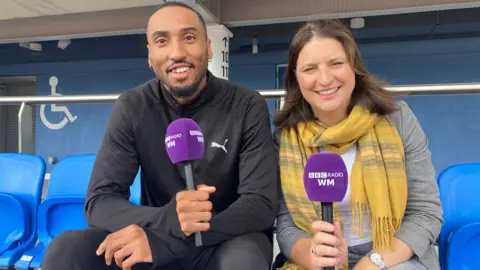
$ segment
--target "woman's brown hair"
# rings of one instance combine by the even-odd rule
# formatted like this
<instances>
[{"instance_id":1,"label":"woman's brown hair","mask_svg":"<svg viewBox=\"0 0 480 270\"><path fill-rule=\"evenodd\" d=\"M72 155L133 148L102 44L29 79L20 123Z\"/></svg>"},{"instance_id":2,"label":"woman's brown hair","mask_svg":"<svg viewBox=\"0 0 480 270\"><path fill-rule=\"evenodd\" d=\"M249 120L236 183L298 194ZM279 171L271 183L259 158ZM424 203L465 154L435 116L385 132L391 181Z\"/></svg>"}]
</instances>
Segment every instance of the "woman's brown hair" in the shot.
<instances>
[{"instance_id":1,"label":"woman's brown hair","mask_svg":"<svg viewBox=\"0 0 480 270\"><path fill-rule=\"evenodd\" d=\"M348 109L348 114L356 104L362 104L372 112L381 115L386 115L392 112L396 109L396 103L391 93L386 90L379 82L370 75L362 58L358 47L350 30L340 22L335 20L322 20L309 22L300 28L296 33L290 45L289 51L287 72L285 79L285 87L286 93L284 107L276 113L274 120L274 125L280 128L294 128L300 122L314 120L315 118L310 105L303 97L297 81L295 71L299 54L305 45L314 38L332 38L341 43L346 53L349 62L355 73L355 86Z\"/></svg>"}]
</instances>

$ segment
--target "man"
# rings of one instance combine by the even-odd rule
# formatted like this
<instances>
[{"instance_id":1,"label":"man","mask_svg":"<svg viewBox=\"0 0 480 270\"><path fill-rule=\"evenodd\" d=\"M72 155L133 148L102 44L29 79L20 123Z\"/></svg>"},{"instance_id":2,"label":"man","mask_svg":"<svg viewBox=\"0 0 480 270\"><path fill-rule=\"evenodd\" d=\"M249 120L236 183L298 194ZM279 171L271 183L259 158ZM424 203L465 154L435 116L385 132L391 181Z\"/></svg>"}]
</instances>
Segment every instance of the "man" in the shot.
<instances>
[{"instance_id":1,"label":"man","mask_svg":"<svg viewBox=\"0 0 480 270\"><path fill-rule=\"evenodd\" d=\"M222 269L269 269L272 258L272 245L266 233L273 225L277 210L278 178L278 165L270 129L268 110L264 99L256 92L214 77L207 69L209 59L213 57L204 22L200 15L184 3L166 3L150 18L147 29L148 49L148 63L158 77L121 95L115 105L92 174L85 206L89 229L66 232L60 235L49 245L43 264L43 270L70 269ZM194 173L199 188L194 191L187 191L181 168L171 164L164 146L165 132L168 124L180 117L191 118L197 122L204 133L205 151L203 159L194 165ZM142 207L129 202L129 188L140 166L142 173ZM194 247L194 232L202 232L203 247Z\"/></svg>"}]
</instances>

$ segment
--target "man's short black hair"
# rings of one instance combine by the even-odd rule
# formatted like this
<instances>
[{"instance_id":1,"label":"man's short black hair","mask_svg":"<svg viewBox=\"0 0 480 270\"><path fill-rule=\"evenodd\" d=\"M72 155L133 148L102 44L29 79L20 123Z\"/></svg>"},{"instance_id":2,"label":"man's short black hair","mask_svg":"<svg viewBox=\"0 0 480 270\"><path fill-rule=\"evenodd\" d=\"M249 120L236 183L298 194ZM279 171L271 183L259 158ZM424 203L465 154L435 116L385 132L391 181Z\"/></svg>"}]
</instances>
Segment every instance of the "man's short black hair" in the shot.
<instances>
[{"instance_id":1,"label":"man's short black hair","mask_svg":"<svg viewBox=\"0 0 480 270\"><path fill-rule=\"evenodd\" d=\"M168 7L182 7L192 11L196 14L198 18L201 22L204 28L205 32L205 36L207 36L207 30L206 23L204 19L201 14L189 5L182 2L163 2L165 3L161 4L157 10L157 11L163 8Z\"/></svg>"}]
</instances>

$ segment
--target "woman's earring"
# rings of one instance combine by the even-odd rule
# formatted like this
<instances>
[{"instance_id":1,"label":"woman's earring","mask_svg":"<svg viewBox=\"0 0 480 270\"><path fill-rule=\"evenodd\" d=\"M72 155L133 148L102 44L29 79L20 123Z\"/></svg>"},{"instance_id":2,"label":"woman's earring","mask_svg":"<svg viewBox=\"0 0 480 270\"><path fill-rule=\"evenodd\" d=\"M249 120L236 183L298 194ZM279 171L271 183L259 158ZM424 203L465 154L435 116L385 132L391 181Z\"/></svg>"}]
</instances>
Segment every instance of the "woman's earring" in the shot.
<instances>
[{"instance_id":1,"label":"woman's earring","mask_svg":"<svg viewBox=\"0 0 480 270\"><path fill-rule=\"evenodd\" d=\"M212 60L212 58L210 58L209 57L208 62L211 62Z\"/></svg>"}]
</instances>

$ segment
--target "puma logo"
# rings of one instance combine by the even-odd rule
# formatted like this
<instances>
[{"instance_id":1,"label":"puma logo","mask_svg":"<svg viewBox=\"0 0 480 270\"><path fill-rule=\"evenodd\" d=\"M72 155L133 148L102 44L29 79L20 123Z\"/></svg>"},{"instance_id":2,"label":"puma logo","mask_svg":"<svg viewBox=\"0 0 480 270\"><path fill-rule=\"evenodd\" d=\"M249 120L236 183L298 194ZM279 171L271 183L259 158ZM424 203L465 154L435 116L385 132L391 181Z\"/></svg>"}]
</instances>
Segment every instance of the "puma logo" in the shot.
<instances>
[{"instance_id":1,"label":"puma logo","mask_svg":"<svg viewBox=\"0 0 480 270\"><path fill-rule=\"evenodd\" d=\"M228 139L226 139L223 145L217 144L219 143L213 142L211 143L211 147L220 148L224 150L226 154L227 153L228 153L225 147L226 143L227 143Z\"/></svg>"}]
</instances>

